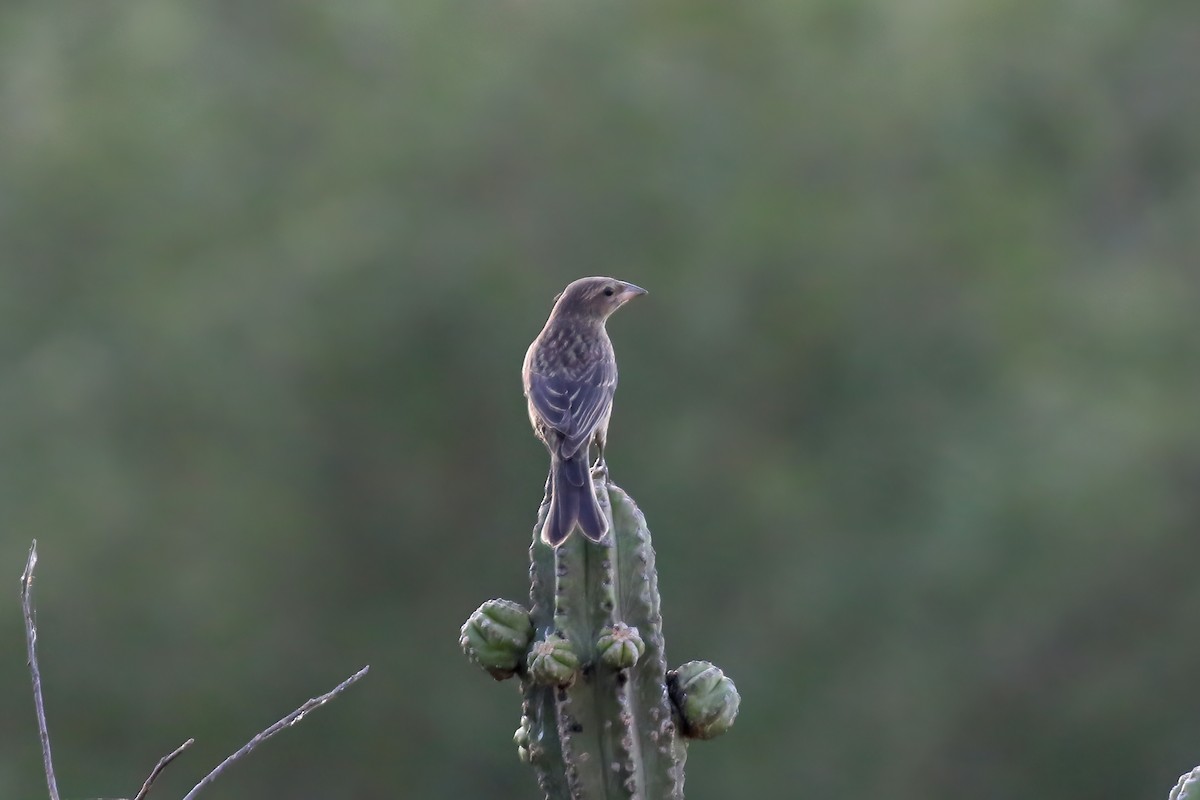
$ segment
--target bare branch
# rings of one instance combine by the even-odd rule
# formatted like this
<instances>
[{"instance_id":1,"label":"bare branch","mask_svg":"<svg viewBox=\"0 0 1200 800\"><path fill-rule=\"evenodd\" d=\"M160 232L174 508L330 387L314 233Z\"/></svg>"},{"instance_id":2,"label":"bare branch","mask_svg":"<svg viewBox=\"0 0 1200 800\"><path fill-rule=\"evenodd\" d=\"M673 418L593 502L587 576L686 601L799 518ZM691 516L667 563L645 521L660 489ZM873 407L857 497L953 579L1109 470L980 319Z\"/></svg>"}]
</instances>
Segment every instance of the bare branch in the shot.
<instances>
[{"instance_id":1,"label":"bare branch","mask_svg":"<svg viewBox=\"0 0 1200 800\"><path fill-rule=\"evenodd\" d=\"M333 699L367 674L370 665L364 667L327 693L309 700L280 720L255 736L243 747L228 757L195 786L182 800L194 800L200 791L211 783L233 763L279 732L298 723L311 711Z\"/></svg>"},{"instance_id":2,"label":"bare branch","mask_svg":"<svg viewBox=\"0 0 1200 800\"><path fill-rule=\"evenodd\" d=\"M44 706L40 672L36 651L37 632L32 594L34 571L37 561L36 540L33 540L25 567L21 575L21 599L26 632L28 662L32 677L34 700L50 800L60 800L52 761L49 735ZM312 698L277 722L253 737L246 745L228 757L207 775L185 796L184 800L193 800L200 791L212 782L232 764L281 731L299 723L308 713L335 698L368 673L368 664L325 694ZM194 739L189 739L171 753L160 759L133 800L145 800L159 774L181 754L194 743Z\"/></svg>"},{"instance_id":3,"label":"bare branch","mask_svg":"<svg viewBox=\"0 0 1200 800\"><path fill-rule=\"evenodd\" d=\"M154 768L133 800L145 800L154 782L162 771L185 750L193 744L195 740L190 738L175 750L161 759Z\"/></svg>"},{"instance_id":4,"label":"bare branch","mask_svg":"<svg viewBox=\"0 0 1200 800\"><path fill-rule=\"evenodd\" d=\"M60 800L52 760L50 742L43 700L40 671L36 653L37 632L32 597L33 575L37 560L36 540L33 540L22 576L20 593L25 624L28 660L32 678L34 699L45 770L50 800Z\"/></svg>"}]
</instances>

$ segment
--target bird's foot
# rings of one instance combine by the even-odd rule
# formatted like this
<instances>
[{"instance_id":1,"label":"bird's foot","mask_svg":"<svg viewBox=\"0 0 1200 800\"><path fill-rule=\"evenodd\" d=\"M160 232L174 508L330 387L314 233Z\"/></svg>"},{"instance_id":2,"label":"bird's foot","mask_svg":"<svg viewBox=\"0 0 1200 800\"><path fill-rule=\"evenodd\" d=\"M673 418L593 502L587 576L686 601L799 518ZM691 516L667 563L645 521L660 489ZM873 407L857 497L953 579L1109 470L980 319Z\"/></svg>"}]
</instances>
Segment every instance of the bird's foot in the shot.
<instances>
[{"instance_id":1,"label":"bird's foot","mask_svg":"<svg viewBox=\"0 0 1200 800\"><path fill-rule=\"evenodd\" d=\"M611 480L606 462L602 459L598 459L591 467L591 476L593 480L598 479L602 479L606 485L611 485Z\"/></svg>"}]
</instances>

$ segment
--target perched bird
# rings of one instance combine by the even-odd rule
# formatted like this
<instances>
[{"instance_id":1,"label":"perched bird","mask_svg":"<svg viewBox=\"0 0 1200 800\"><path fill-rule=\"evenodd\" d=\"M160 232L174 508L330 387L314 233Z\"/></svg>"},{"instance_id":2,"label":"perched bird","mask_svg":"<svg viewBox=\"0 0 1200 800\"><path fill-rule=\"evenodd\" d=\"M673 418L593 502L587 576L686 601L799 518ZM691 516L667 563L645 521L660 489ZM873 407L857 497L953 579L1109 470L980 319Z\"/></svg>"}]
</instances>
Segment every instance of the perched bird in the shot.
<instances>
[{"instance_id":1,"label":"perched bird","mask_svg":"<svg viewBox=\"0 0 1200 800\"><path fill-rule=\"evenodd\" d=\"M608 316L631 299L647 292L643 288L608 277L587 277L571 282L558 297L545 326L526 352L522 374L524 391L534 432L549 450L551 462L548 486L551 501L541 537L553 547L562 543L577 525L587 538L599 542L607 531L607 522L594 495L589 464L590 446L594 440L598 448L597 466L604 467L604 449L617 379L615 355L605 327Z\"/></svg>"}]
</instances>

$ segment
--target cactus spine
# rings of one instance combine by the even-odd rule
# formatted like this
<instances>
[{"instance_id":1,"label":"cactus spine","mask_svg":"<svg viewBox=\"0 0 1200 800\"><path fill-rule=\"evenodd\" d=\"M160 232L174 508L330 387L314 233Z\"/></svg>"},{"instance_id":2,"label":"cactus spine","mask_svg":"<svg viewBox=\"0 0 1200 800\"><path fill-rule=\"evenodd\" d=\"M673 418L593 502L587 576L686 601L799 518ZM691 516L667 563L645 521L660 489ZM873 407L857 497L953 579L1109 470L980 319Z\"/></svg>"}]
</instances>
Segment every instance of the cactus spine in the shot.
<instances>
[{"instance_id":1,"label":"cactus spine","mask_svg":"<svg viewBox=\"0 0 1200 800\"><path fill-rule=\"evenodd\" d=\"M539 535L548 506L541 505L531 547L529 627L513 617L515 604L497 599L484 604L463 626L461 642L466 654L499 679L519 674L524 695L522 723L515 737L521 758L534 766L540 786L549 800L682 799L687 738L711 738L731 726L740 701L733 683L709 663L693 662L669 674L666 666L654 552L643 515L628 495L611 483L596 481L597 494L611 527L607 542L595 544L576 534L555 549L543 543Z\"/></svg>"}]
</instances>

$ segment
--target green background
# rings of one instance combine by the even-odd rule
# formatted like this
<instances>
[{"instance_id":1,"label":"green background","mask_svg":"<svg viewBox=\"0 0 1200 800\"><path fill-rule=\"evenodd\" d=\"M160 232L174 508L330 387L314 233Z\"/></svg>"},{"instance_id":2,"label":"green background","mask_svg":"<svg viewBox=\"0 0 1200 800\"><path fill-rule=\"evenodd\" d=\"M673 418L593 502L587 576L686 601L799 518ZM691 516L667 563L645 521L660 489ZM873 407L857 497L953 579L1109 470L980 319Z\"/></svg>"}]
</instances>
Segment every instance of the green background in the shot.
<instances>
[{"instance_id":1,"label":"green background","mask_svg":"<svg viewBox=\"0 0 1200 800\"><path fill-rule=\"evenodd\" d=\"M688 797L1115 798L1164 796L1178 774L1200 762L1200 368L1200 48L1200 6L1193 0L1055 2L550 0L189 3L48 0L0 7L0 565L11 593L0 609L0 798L45 797L15 589L30 539L39 539L40 654L63 797L132 797L156 759L191 735L198 743L166 772L153 796L177 797L256 731L369 662L367 679L225 775L206 798L535 798L535 781L511 744L520 697L471 666L458 651L458 625L486 597L524 597L527 544L547 458L529 431L517 371L558 290L579 275L614 274L651 290L610 321L623 375L609 441L612 474L640 503L656 536L669 660L712 659L739 683L743 713L729 736L690 748Z\"/></svg>"}]
</instances>

